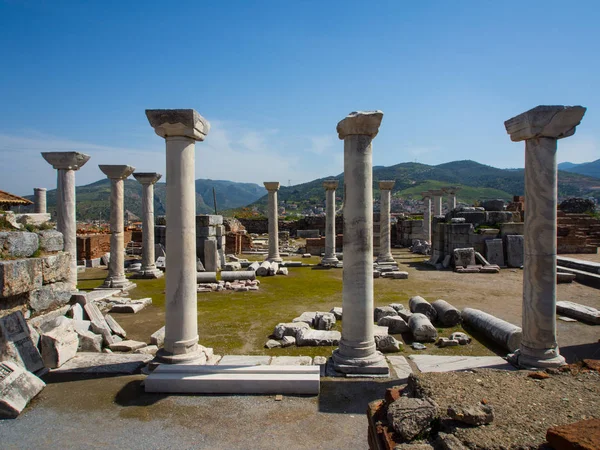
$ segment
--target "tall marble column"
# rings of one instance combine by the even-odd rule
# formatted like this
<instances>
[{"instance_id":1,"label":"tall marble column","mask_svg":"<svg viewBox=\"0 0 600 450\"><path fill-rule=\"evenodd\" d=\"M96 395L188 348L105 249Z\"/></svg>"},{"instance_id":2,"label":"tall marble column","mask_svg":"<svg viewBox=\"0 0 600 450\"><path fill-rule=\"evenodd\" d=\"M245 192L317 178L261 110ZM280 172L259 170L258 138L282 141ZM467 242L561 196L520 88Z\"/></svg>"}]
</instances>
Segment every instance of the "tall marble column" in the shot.
<instances>
[{"instance_id":1,"label":"tall marble column","mask_svg":"<svg viewBox=\"0 0 600 450\"><path fill-rule=\"evenodd\" d=\"M70 270L68 280L69 284L74 291L77 287L77 255L76 234L77 230L76 223L76 203L75 180L75 171L79 170L90 158L90 156L79 152L42 152L43 158L57 170L57 230L63 234L64 244L64 251L70 253Z\"/></svg>"},{"instance_id":2,"label":"tall marble column","mask_svg":"<svg viewBox=\"0 0 600 450\"><path fill-rule=\"evenodd\" d=\"M196 206L195 179L195 142L204 140L210 129L210 124L193 109L178 109L174 110L146 110L146 116L157 134L166 140L166 170L167 208L166 247L168 251L166 277L166 296L165 311L166 319L164 348L157 353L157 360L166 363L200 362L204 356L198 345L196 263L196 226L195 222Z\"/></svg>"},{"instance_id":3,"label":"tall marble column","mask_svg":"<svg viewBox=\"0 0 600 450\"><path fill-rule=\"evenodd\" d=\"M264 185L268 192L268 223L269 247L267 261L274 262L282 262L282 259L279 254L278 222L278 205L277 192L280 186L280 182L264 182Z\"/></svg>"},{"instance_id":4,"label":"tall marble column","mask_svg":"<svg viewBox=\"0 0 600 450\"><path fill-rule=\"evenodd\" d=\"M440 190L431 190L429 191L433 198L433 216L437 216L442 214L442 202L443 192L440 188Z\"/></svg>"},{"instance_id":5,"label":"tall marble column","mask_svg":"<svg viewBox=\"0 0 600 450\"><path fill-rule=\"evenodd\" d=\"M323 185L326 191L326 222L325 245L325 254L321 261L321 265L335 265L340 263L336 255L336 237L335 222L336 218L335 209L335 192L339 184L338 180L324 180Z\"/></svg>"},{"instance_id":6,"label":"tall marble column","mask_svg":"<svg viewBox=\"0 0 600 450\"><path fill-rule=\"evenodd\" d=\"M563 106L538 106L505 122L505 127L513 142L525 140L525 202L527 206L524 229L524 260L523 277L522 340L520 349L516 351L512 358L519 366L529 368L543 368L556 367L565 363L564 358L560 355L556 335L556 290L557 218L557 164L556 160L557 140L573 135L587 109L580 106L567 107Z\"/></svg>"},{"instance_id":7,"label":"tall marble column","mask_svg":"<svg viewBox=\"0 0 600 450\"><path fill-rule=\"evenodd\" d=\"M456 192L461 189L458 187L451 186L449 187L442 188L443 192L447 194L448 195L447 200L447 205L448 211L451 211L456 208Z\"/></svg>"},{"instance_id":8,"label":"tall marble column","mask_svg":"<svg viewBox=\"0 0 600 450\"><path fill-rule=\"evenodd\" d=\"M47 214L47 204L46 200L47 188L34 188L34 213L43 214Z\"/></svg>"},{"instance_id":9,"label":"tall marble column","mask_svg":"<svg viewBox=\"0 0 600 450\"><path fill-rule=\"evenodd\" d=\"M143 208L142 221L142 266L141 271L132 278L144 278L155 279L163 276L163 272L156 267L155 260L154 223L154 185L163 175L154 172L150 173L134 172L133 176L142 186L142 204Z\"/></svg>"},{"instance_id":10,"label":"tall marble column","mask_svg":"<svg viewBox=\"0 0 600 450\"><path fill-rule=\"evenodd\" d=\"M108 267L108 275L101 287L103 289L109 288L116 289L128 290L136 286L127 279L125 275L124 262L124 252L125 248L124 237L124 180L132 174L135 168L127 165L99 165L100 170L110 179L111 185L110 210L110 259Z\"/></svg>"},{"instance_id":11,"label":"tall marble column","mask_svg":"<svg viewBox=\"0 0 600 450\"><path fill-rule=\"evenodd\" d=\"M432 244L431 213L431 195L430 191L426 191L421 193L424 205L423 220L423 227L424 231L425 239L428 243Z\"/></svg>"},{"instance_id":12,"label":"tall marble column","mask_svg":"<svg viewBox=\"0 0 600 450\"><path fill-rule=\"evenodd\" d=\"M377 262L394 262L391 251L391 238L390 234L391 210L390 204L391 200L391 191L395 185L395 180L385 180L383 181L379 181L380 195L380 237L379 254L377 258Z\"/></svg>"},{"instance_id":13,"label":"tall marble column","mask_svg":"<svg viewBox=\"0 0 600 450\"><path fill-rule=\"evenodd\" d=\"M337 124L337 131L340 139L344 139L344 245L343 298L344 319L342 323L342 335L339 346L332 354L335 369L339 372L347 374L386 374L390 372L382 354L376 350L374 338L373 305L373 209L372 184L372 140L377 135L383 114L380 110L367 112L353 112Z\"/></svg>"}]
</instances>

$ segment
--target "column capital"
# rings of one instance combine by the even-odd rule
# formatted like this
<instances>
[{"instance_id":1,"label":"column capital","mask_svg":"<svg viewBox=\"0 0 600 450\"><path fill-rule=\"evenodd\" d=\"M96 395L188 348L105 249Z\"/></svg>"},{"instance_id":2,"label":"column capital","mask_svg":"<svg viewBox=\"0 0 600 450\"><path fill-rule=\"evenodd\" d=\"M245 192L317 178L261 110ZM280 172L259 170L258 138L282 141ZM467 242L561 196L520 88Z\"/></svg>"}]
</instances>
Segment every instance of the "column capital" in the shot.
<instances>
[{"instance_id":1,"label":"column capital","mask_svg":"<svg viewBox=\"0 0 600 450\"><path fill-rule=\"evenodd\" d=\"M99 165L100 170L110 179L125 179L131 175L135 169L135 167L127 165Z\"/></svg>"},{"instance_id":2,"label":"column capital","mask_svg":"<svg viewBox=\"0 0 600 450\"><path fill-rule=\"evenodd\" d=\"M382 180L378 182L380 191L381 190L392 190L395 184L396 180Z\"/></svg>"},{"instance_id":3,"label":"column capital","mask_svg":"<svg viewBox=\"0 0 600 450\"><path fill-rule=\"evenodd\" d=\"M338 123L336 129L341 140L342 140L351 135L365 135L374 138L378 133L383 116L383 112L379 110L373 111L364 111L352 112L345 118Z\"/></svg>"},{"instance_id":4,"label":"column capital","mask_svg":"<svg viewBox=\"0 0 600 450\"><path fill-rule=\"evenodd\" d=\"M587 108L580 106L567 106L557 105L553 106L541 105L503 122L507 132L510 136L511 140L515 142L537 138L548 138L559 139L571 136L575 133L576 126L580 123Z\"/></svg>"},{"instance_id":5,"label":"column capital","mask_svg":"<svg viewBox=\"0 0 600 450\"><path fill-rule=\"evenodd\" d=\"M161 179L162 175L158 173L154 172L135 172L134 171L133 176L137 181L143 185L155 184L157 181Z\"/></svg>"},{"instance_id":6,"label":"column capital","mask_svg":"<svg viewBox=\"0 0 600 450\"><path fill-rule=\"evenodd\" d=\"M339 181L337 180L324 180L322 184L325 189L328 190L333 190L337 189L339 185Z\"/></svg>"},{"instance_id":7,"label":"column capital","mask_svg":"<svg viewBox=\"0 0 600 450\"><path fill-rule=\"evenodd\" d=\"M435 196L442 196L444 192L442 189L437 189L435 190L429 190L430 195Z\"/></svg>"},{"instance_id":8,"label":"column capital","mask_svg":"<svg viewBox=\"0 0 600 450\"><path fill-rule=\"evenodd\" d=\"M79 170L90 158L90 156L86 154L78 152L41 152L43 158L56 169L73 170Z\"/></svg>"},{"instance_id":9,"label":"column capital","mask_svg":"<svg viewBox=\"0 0 600 450\"><path fill-rule=\"evenodd\" d=\"M442 191L449 194L454 194L458 191L461 190L461 187L453 186L447 186L449 187L444 187L443 186Z\"/></svg>"},{"instance_id":10,"label":"column capital","mask_svg":"<svg viewBox=\"0 0 600 450\"><path fill-rule=\"evenodd\" d=\"M210 123L196 111L193 109L148 109L145 112L150 124L155 130L156 134L164 138L171 137L186 137L198 141L203 141L207 135L210 129Z\"/></svg>"},{"instance_id":11,"label":"column capital","mask_svg":"<svg viewBox=\"0 0 600 450\"><path fill-rule=\"evenodd\" d=\"M273 182L265 182L263 183L266 189L270 192L279 190L280 184L280 183L275 181Z\"/></svg>"},{"instance_id":12,"label":"column capital","mask_svg":"<svg viewBox=\"0 0 600 450\"><path fill-rule=\"evenodd\" d=\"M430 198L431 198L432 195L430 191L425 191L421 193L421 197L422 196L424 200Z\"/></svg>"}]
</instances>

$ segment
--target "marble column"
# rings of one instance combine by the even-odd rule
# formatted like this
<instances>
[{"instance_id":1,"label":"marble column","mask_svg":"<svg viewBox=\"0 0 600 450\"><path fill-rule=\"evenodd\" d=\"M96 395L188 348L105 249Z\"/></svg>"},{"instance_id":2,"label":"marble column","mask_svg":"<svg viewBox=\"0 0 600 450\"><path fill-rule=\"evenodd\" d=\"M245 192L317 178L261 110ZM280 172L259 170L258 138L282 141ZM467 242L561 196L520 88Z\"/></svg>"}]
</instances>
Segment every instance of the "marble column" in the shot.
<instances>
[{"instance_id":1,"label":"marble column","mask_svg":"<svg viewBox=\"0 0 600 450\"><path fill-rule=\"evenodd\" d=\"M157 353L157 360L164 363L202 362L204 354L198 344L196 264L196 226L195 222L196 206L195 179L195 142L204 140L210 129L210 124L193 109L178 109L174 110L146 110L146 116L157 134L166 140L166 171L167 209L166 246L168 250L166 274L165 327L165 335L164 348Z\"/></svg>"},{"instance_id":2,"label":"marble column","mask_svg":"<svg viewBox=\"0 0 600 450\"><path fill-rule=\"evenodd\" d=\"M395 180L385 180L383 181L379 181L380 195L380 235L379 254L377 258L377 262L394 262L391 251L391 235L390 237L391 209L390 205L391 199L391 191L395 185Z\"/></svg>"},{"instance_id":3,"label":"marble column","mask_svg":"<svg viewBox=\"0 0 600 450\"><path fill-rule=\"evenodd\" d=\"M451 186L452 187L448 187L442 188L443 192L447 194L448 195L447 200L447 207L449 212L456 208L456 192L461 189L460 188Z\"/></svg>"},{"instance_id":4,"label":"marble column","mask_svg":"<svg viewBox=\"0 0 600 450\"><path fill-rule=\"evenodd\" d=\"M433 215L435 216L442 215L442 202L443 192L440 188L440 190L431 190L429 191L433 198Z\"/></svg>"},{"instance_id":5,"label":"marble column","mask_svg":"<svg viewBox=\"0 0 600 450\"><path fill-rule=\"evenodd\" d=\"M525 203L527 207L524 228L523 302L522 309L522 341L520 347L510 359L520 366L527 368L550 368L562 365L566 362L559 352L556 330L556 290L557 218L557 164L556 160L557 140L573 135L586 110L580 106L567 107L563 106L538 106L505 122L506 130L513 142L525 140Z\"/></svg>"},{"instance_id":6,"label":"marble column","mask_svg":"<svg viewBox=\"0 0 600 450\"><path fill-rule=\"evenodd\" d=\"M155 279L163 276L163 272L156 267L155 260L154 223L154 185L163 175L154 172L148 173L136 172L132 175L142 186L142 204L143 208L142 221L142 266L141 271L132 278L144 278Z\"/></svg>"},{"instance_id":7,"label":"marble column","mask_svg":"<svg viewBox=\"0 0 600 450\"><path fill-rule=\"evenodd\" d=\"M367 112L353 112L337 124L337 131L340 139L344 140L344 244L343 299L344 319L342 323L342 334L339 346L332 355L335 370L345 374L388 374L389 370L382 354L376 350L374 338L373 305L373 208L372 183L372 140L377 135L383 114L380 110Z\"/></svg>"},{"instance_id":8,"label":"marble column","mask_svg":"<svg viewBox=\"0 0 600 450\"><path fill-rule=\"evenodd\" d=\"M63 234L64 244L64 251L70 253L70 272L67 280L72 289L76 290L77 286L77 255L76 234L77 230L76 221L76 203L75 180L75 171L79 170L90 158L90 156L79 152L42 152L43 158L57 170L57 230Z\"/></svg>"},{"instance_id":9,"label":"marble column","mask_svg":"<svg viewBox=\"0 0 600 450\"><path fill-rule=\"evenodd\" d=\"M127 165L99 165L100 170L110 179L111 185L110 210L110 258L108 268L108 275L101 287L103 289L117 289L128 290L136 286L126 278L124 267L124 253L125 249L124 236L124 180L132 174L135 168Z\"/></svg>"},{"instance_id":10,"label":"marble column","mask_svg":"<svg viewBox=\"0 0 600 450\"><path fill-rule=\"evenodd\" d=\"M278 223L278 205L277 192L280 186L280 182L264 182L264 185L268 192L268 223L269 247L267 261L274 262L282 262L282 259L279 254Z\"/></svg>"},{"instance_id":11,"label":"marble column","mask_svg":"<svg viewBox=\"0 0 600 450\"><path fill-rule=\"evenodd\" d=\"M335 222L336 218L335 209L335 193L339 184L338 180L324 180L323 185L326 191L326 221L325 244L325 254L321 261L321 265L336 265L340 263L336 255L336 237Z\"/></svg>"},{"instance_id":12,"label":"marble column","mask_svg":"<svg viewBox=\"0 0 600 450\"><path fill-rule=\"evenodd\" d=\"M41 214L47 214L47 205L46 200L47 188L34 188L34 213Z\"/></svg>"},{"instance_id":13,"label":"marble column","mask_svg":"<svg viewBox=\"0 0 600 450\"><path fill-rule=\"evenodd\" d=\"M429 191L421 192L423 199L424 206L423 219L423 227L425 239L429 244L432 244L431 213L431 194Z\"/></svg>"}]
</instances>

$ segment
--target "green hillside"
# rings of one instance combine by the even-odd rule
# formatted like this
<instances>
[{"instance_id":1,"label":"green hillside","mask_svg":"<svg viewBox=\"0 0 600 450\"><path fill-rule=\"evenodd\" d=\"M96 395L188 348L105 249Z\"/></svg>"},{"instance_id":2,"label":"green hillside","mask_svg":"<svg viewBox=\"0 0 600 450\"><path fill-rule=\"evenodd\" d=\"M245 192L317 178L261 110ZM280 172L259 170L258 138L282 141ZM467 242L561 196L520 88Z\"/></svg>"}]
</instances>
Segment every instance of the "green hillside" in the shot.
<instances>
[{"instance_id":1,"label":"green hillside","mask_svg":"<svg viewBox=\"0 0 600 450\"><path fill-rule=\"evenodd\" d=\"M567 162L559 164L559 169L566 171L600 179L600 159L594 161L586 163L578 164L569 163Z\"/></svg>"}]
</instances>

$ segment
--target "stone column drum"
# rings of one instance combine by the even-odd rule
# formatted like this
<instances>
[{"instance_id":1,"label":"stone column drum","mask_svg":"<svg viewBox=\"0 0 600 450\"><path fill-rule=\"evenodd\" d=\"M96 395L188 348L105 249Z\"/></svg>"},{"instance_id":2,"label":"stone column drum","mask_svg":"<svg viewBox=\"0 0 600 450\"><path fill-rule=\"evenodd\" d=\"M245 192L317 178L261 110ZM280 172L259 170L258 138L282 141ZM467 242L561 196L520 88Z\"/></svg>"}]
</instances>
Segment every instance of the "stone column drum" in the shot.
<instances>
[{"instance_id":1,"label":"stone column drum","mask_svg":"<svg viewBox=\"0 0 600 450\"><path fill-rule=\"evenodd\" d=\"M383 114L380 110L367 112L353 112L337 124L337 131L340 139L344 139L344 231L343 311L342 334L339 346L333 353L332 357L335 370L345 374L388 374L389 370L382 354L376 350L373 332L373 217L372 174L372 140L377 135Z\"/></svg>"},{"instance_id":2,"label":"stone column drum","mask_svg":"<svg viewBox=\"0 0 600 450\"><path fill-rule=\"evenodd\" d=\"M511 359L523 368L548 368L560 366L566 362L559 352L556 333L556 269L557 239L557 164L556 160L557 140L573 135L587 109L580 106L567 107L563 106L538 106L505 122L505 127L513 142L525 140L525 201L527 208L524 231L523 305L522 310L522 339L520 347Z\"/></svg>"},{"instance_id":3,"label":"stone column drum","mask_svg":"<svg viewBox=\"0 0 600 450\"><path fill-rule=\"evenodd\" d=\"M157 134L166 140L166 170L167 208L166 247L168 251L166 277L166 298L165 309L166 319L164 348L157 353L157 360L164 363L200 362L204 356L198 344L196 265L196 229L195 218L196 210L195 175L195 142L204 140L210 129L210 124L193 109L179 109L175 110L146 110L146 116Z\"/></svg>"},{"instance_id":4,"label":"stone column drum","mask_svg":"<svg viewBox=\"0 0 600 450\"><path fill-rule=\"evenodd\" d=\"M34 188L34 213L41 214L47 214L47 204L46 200L47 188Z\"/></svg>"},{"instance_id":5,"label":"stone column drum","mask_svg":"<svg viewBox=\"0 0 600 450\"><path fill-rule=\"evenodd\" d=\"M390 205L391 201L391 191L395 185L395 180L385 180L379 182L380 194L381 194L380 201L380 237L379 254L377 258L377 262L394 262L391 251L391 237L390 235L391 209Z\"/></svg>"},{"instance_id":6,"label":"stone column drum","mask_svg":"<svg viewBox=\"0 0 600 450\"><path fill-rule=\"evenodd\" d=\"M441 190L431 190L429 191L433 198L433 216L437 216L442 214L442 203L443 191Z\"/></svg>"},{"instance_id":7,"label":"stone column drum","mask_svg":"<svg viewBox=\"0 0 600 450\"><path fill-rule=\"evenodd\" d=\"M110 229L111 233L110 242L110 259L108 267L108 275L101 287L103 289L107 288L128 290L136 286L126 278L124 267L124 251L125 247L124 240L124 180L132 174L135 168L127 165L99 165L100 170L110 179L111 185L110 212Z\"/></svg>"},{"instance_id":8,"label":"stone column drum","mask_svg":"<svg viewBox=\"0 0 600 450\"><path fill-rule=\"evenodd\" d=\"M339 184L338 180L327 180L322 183L326 191L326 222L325 245L325 254L321 262L322 265L336 265L340 263L336 255L336 241L335 218L336 218L335 211L335 192Z\"/></svg>"},{"instance_id":9,"label":"stone column drum","mask_svg":"<svg viewBox=\"0 0 600 450\"><path fill-rule=\"evenodd\" d=\"M70 270L68 282L73 290L77 289L77 276L76 213L75 171L80 169L90 158L90 156L79 152L42 152L43 158L57 170L57 230L63 234L64 244L64 251L69 253L71 259Z\"/></svg>"},{"instance_id":10,"label":"stone column drum","mask_svg":"<svg viewBox=\"0 0 600 450\"><path fill-rule=\"evenodd\" d=\"M278 223L278 205L277 192L280 186L280 182L264 182L264 185L268 192L268 223L269 247L267 261L276 262L282 262L282 259L279 254Z\"/></svg>"},{"instance_id":11,"label":"stone column drum","mask_svg":"<svg viewBox=\"0 0 600 450\"><path fill-rule=\"evenodd\" d=\"M431 226L431 195L429 191L421 192L423 199L424 206L423 219L423 226L425 238L426 241L431 244L432 243Z\"/></svg>"},{"instance_id":12,"label":"stone column drum","mask_svg":"<svg viewBox=\"0 0 600 450\"><path fill-rule=\"evenodd\" d=\"M163 272L156 267L155 262L154 218L154 185L163 175L152 172L147 173L139 172L132 174L136 180L142 184L142 203L143 207L142 224L143 243L142 244L142 270L132 278L140 278L155 279L163 276Z\"/></svg>"}]
</instances>

